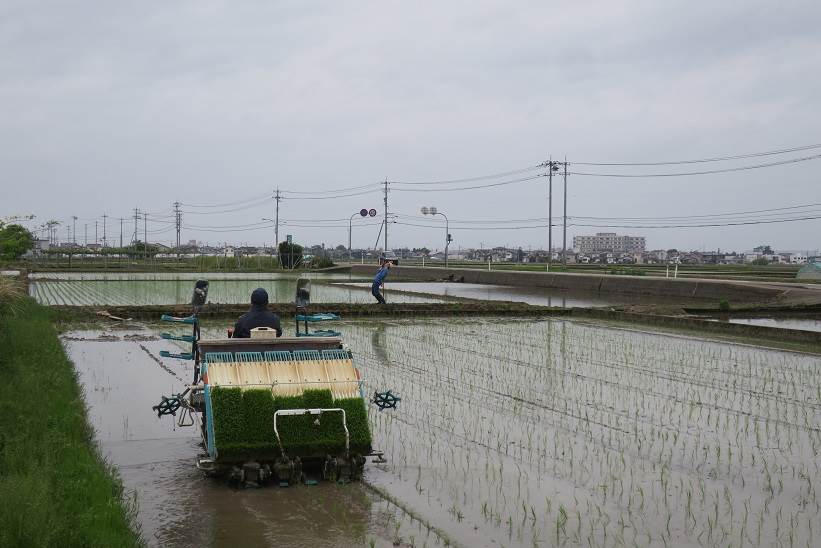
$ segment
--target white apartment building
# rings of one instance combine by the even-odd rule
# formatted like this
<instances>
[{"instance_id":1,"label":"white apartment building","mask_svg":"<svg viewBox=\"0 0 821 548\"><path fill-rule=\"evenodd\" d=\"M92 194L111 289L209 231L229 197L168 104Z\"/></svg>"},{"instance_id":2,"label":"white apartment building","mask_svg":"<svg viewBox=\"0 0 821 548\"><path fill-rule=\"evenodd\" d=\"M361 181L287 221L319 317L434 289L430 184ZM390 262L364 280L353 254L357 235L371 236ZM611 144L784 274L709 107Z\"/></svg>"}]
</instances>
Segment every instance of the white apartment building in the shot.
<instances>
[{"instance_id":1,"label":"white apartment building","mask_svg":"<svg viewBox=\"0 0 821 548\"><path fill-rule=\"evenodd\" d=\"M612 252L619 253L640 253L644 252L646 243L644 237L624 235L618 235L615 233L597 233L592 236L574 236L573 241L574 246L581 254L592 253Z\"/></svg>"}]
</instances>

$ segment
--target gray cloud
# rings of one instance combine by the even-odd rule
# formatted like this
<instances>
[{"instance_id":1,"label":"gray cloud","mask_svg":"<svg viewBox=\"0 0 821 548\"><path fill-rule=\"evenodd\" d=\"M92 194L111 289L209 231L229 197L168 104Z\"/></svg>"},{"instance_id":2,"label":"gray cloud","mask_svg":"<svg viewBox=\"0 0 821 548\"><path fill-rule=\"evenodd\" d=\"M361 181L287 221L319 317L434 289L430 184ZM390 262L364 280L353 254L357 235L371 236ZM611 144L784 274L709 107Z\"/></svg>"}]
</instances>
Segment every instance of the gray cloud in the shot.
<instances>
[{"instance_id":1,"label":"gray cloud","mask_svg":"<svg viewBox=\"0 0 821 548\"><path fill-rule=\"evenodd\" d=\"M570 160L663 160L749 152L818 142L821 40L816 28L821 6L813 2L776 3L608 2L532 3L266 3L183 2L168 4L6 2L0 14L0 159L3 194L0 216L33 212L40 218L127 216L134 207L163 212L174 199L192 203L230 202L275 188L309 191L391 180L428 180L484 174L538 163L551 155ZM820 162L733 174L675 179L627 180L570 178L569 215L613 217L683 215L754 209L821 201L816 174ZM468 193L391 193L392 210L414 214L421 205L436 205L456 220L546 217L546 185L536 182ZM819 247L819 221L738 228L641 230L652 247L748 248L758 243L798 249ZM379 193L330 202L285 201L281 215L288 219L346 218L362 206L382 208ZM458 246L503 244L544 247L546 230L469 232L452 229ZM223 215L188 215L185 223L199 226L245 224L271 215L271 204ZM394 244L439 246L440 230L391 226ZM183 238L269 242L272 230L223 234L186 229ZM345 243L346 229L292 228L299 240ZM354 232L355 245L372 245L377 227ZM570 234L597 230L574 228Z\"/></svg>"}]
</instances>

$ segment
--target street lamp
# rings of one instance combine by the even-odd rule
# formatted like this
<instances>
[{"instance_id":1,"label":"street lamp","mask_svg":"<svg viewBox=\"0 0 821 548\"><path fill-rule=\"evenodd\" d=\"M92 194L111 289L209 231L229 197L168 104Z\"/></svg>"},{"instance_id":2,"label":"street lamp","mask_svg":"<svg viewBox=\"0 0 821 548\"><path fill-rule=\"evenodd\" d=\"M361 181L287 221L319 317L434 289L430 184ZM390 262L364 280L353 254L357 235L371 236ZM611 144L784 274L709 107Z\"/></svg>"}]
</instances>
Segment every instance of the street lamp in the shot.
<instances>
[{"instance_id":1,"label":"street lamp","mask_svg":"<svg viewBox=\"0 0 821 548\"><path fill-rule=\"evenodd\" d=\"M356 212L350 216L349 223L349 247L348 245L349 253L349 264L352 264L352 221L357 215L364 216L360 212Z\"/></svg>"},{"instance_id":2,"label":"street lamp","mask_svg":"<svg viewBox=\"0 0 821 548\"><path fill-rule=\"evenodd\" d=\"M441 215L445 218L446 224L445 252L446 269L448 266L448 251L449 243L451 240L451 236L449 232L448 223L448 219L446 215L442 212L438 211L436 207L422 207L420 211L424 215Z\"/></svg>"}]
</instances>

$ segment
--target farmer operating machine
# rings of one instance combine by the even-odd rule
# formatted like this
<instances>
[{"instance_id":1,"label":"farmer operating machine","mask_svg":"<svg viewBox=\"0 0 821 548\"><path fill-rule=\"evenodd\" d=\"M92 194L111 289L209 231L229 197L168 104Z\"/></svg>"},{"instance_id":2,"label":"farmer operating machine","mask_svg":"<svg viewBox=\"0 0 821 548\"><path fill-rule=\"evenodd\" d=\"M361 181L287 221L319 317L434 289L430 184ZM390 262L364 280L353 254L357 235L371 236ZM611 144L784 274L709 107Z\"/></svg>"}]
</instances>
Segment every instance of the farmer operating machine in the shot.
<instances>
[{"instance_id":1,"label":"farmer operating machine","mask_svg":"<svg viewBox=\"0 0 821 548\"><path fill-rule=\"evenodd\" d=\"M207 300L208 282L197 281L192 301L193 313L187 317L162 316L162 320L191 327L191 336L162 333L161 338L191 343L191 351L182 353L161 352L162 357L194 360L193 382L183 393L165 397L154 409L158 415L178 415L179 426L192 426L199 421L206 453L197 459L197 467L208 475L220 476L239 486L256 486L273 481L284 487L302 481L310 484L322 479L343 482L359 479L368 455L382 459L382 454L372 450L363 380L338 332L327 330L308 332L308 323L340 319L334 314L309 314L310 281L298 280L295 336L276 337L274 332L261 328L252 331L250 339L201 339L198 313ZM381 408L396 406L398 398L388 392L374 394L373 402Z\"/></svg>"}]
</instances>

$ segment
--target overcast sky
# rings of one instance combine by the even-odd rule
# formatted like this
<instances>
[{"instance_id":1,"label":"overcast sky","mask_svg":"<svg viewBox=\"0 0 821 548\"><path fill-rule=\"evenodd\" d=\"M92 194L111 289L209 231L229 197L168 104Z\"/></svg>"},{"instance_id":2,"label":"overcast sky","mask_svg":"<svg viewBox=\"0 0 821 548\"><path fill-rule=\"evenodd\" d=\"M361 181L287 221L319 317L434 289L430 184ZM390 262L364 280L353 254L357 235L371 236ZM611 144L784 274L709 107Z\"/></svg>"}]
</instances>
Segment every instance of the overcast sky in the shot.
<instances>
[{"instance_id":1,"label":"overcast sky","mask_svg":"<svg viewBox=\"0 0 821 548\"><path fill-rule=\"evenodd\" d=\"M76 214L79 241L87 224L92 239L94 219L109 215L108 235L119 241L119 218L133 216L133 208L149 211L149 240L173 241L167 215L174 200L193 205L229 204L280 190L310 192L364 185L385 180L419 182L478 176L537 165L551 157L570 162L570 172L644 173L691 171L757 164L821 154L821 149L721 163L615 168L579 166L573 162L648 162L734 155L821 143L821 2L761 2L369 2L46 2L6 0L0 4L0 217L35 213L35 225L52 218L65 222ZM821 159L771 168L712 175L640 179L568 176L569 217L677 217L769 209L821 202ZM547 218L546 178L508 185L451 192L390 192L390 211L400 214L389 229L389 246L443 247L444 230L398 223L441 225L442 218L415 219L421 205L435 205L452 219L453 248L509 244L545 248L548 229L466 230L456 222ZM821 219L800 222L701 228L602 228L570 226L567 237L604 230L646 236L648 248L749 249L760 243L797 250L821 248ZM301 243L347 244L347 219L362 207L384 211L381 192L326 200L282 200L280 237L290 233ZM226 232L191 227L234 227L274 216L273 201L265 197L256 204L210 208L185 207L183 241L271 243L273 228ZM379 225L353 226L353 247L374 245ZM554 179L554 216L561 216L561 180ZM343 218L326 228L297 226ZM553 242L561 246L561 228L556 228ZM818 216L821 208L797 210ZM127 241L134 223L126 221Z\"/></svg>"}]
</instances>

